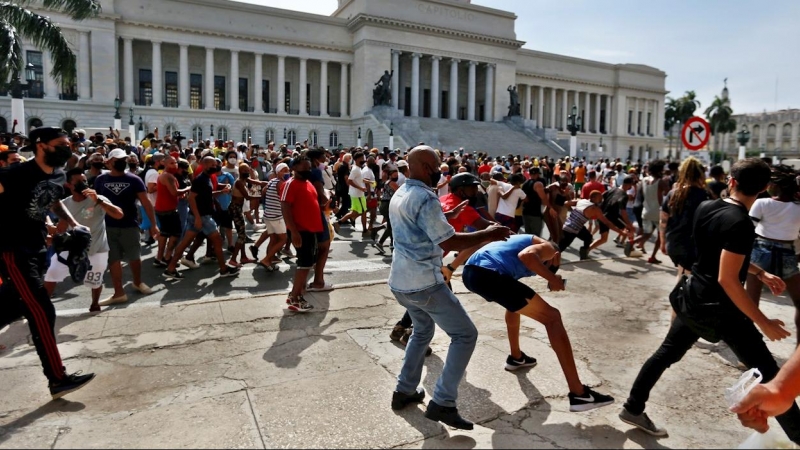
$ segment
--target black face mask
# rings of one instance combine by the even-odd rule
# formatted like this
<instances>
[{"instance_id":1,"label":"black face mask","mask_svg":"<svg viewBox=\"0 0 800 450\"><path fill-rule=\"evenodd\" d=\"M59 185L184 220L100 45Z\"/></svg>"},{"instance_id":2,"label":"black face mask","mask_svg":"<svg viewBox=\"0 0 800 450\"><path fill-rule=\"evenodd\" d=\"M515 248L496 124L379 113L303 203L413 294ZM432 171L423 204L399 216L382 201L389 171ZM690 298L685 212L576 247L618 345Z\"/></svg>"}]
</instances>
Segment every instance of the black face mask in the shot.
<instances>
[{"instance_id":1,"label":"black face mask","mask_svg":"<svg viewBox=\"0 0 800 450\"><path fill-rule=\"evenodd\" d=\"M476 206L478 201L477 197L467 197L467 199L469 202L469 206L474 207Z\"/></svg>"},{"instance_id":2,"label":"black face mask","mask_svg":"<svg viewBox=\"0 0 800 450\"><path fill-rule=\"evenodd\" d=\"M431 181L430 184L431 187L437 187L442 175L441 173L442 172L437 170L437 171L430 174Z\"/></svg>"},{"instance_id":3,"label":"black face mask","mask_svg":"<svg viewBox=\"0 0 800 450\"><path fill-rule=\"evenodd\" d=\"M72 156L72 152L69 146L55 146L53 151L44 150L45 154L44 159L44 163L48 166L54 168L59 168L64 166L69 160Z\"/></svg>"},{"instance_id":4,"label":"black face mask","mask_svg":"<svg viewBox=\"0 0 800 450\"><path fill-rule=\"evenodd\" d=\"M128 167L128 163L123 159L115 159L113 163L113 167L116 171L123 172L124 172L127 167Z\"/></svg>"},{"instance_id":5,"label":"black face mask","mask_svg":"<svg viewBox=\"0 0 800 450\"><path fill-rule=\"evenodd\" d=\"M105 164L102 162L93 162L92 161L91 166L96 169L100 169L104 168Z\"/></svg>"},{"instance_id":6,"label":"black face mask","mask_svg":"<svg viewBox=\"0 0 800 450\"><path fill-rule=\"evenodd\" d=\"M206 172L207 174L212 175L216 173L218 173L222 170L218 167L213 167L206 170Z\"/></svg>"},{"instance_id":7,"label":"black face mask","mask_svg":"<svg viewBox=\"0 0 800 450\"><path fill-rule=\"evenodd\" d=\"M393 182L398 182L399 180L399 178L397 177L392 177L391 180Z\"/></svg>"},{"instance_id":8,"label":"black face mask","mask_svg":"<svg viewBox=\"0 0 800 450\"><path fill-rule=\"evenodd\" d=\"M295 177L299 179L299 180L306 181L310 179L312 173L313 172L309 170L307 171L295 171Z\"/></svg>"},{"instance_id":9,"label":"black face mask","mask_svg":"<svg viewBox=\"0 0 800 450\"><path fill-rule=\"evenodd\" d=\"M81 193L88 189L88 187L85 183L81 182L79 182L72 187L74 188L73 192L77 193Z\"/></svg>"},{"instance_id":10,"label":"black face mask","mask_svg":"<svg viewBox=\"0 0 800 450\"><path fill-rule=\"evenodd\" d=\"M130 163L129 162L128 167L131 171L133 171L137 170L138 166L138 164L136 163Z\"/></svg>"}]
</instances>

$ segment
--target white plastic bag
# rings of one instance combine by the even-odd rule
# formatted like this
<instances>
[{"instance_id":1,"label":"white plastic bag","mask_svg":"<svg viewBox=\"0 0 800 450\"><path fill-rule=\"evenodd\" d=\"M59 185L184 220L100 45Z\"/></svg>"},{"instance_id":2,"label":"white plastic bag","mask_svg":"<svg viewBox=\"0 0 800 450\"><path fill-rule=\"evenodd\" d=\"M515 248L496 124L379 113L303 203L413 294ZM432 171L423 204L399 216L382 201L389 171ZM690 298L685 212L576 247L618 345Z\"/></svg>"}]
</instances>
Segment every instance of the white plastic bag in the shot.
<instances>
[{"instance_id":1,"label":"white plastic bag","mask_svg":"<svg viewBox=\"0 0 800 450\"><path fill-rule=\"evenodd\" d=\"M767 449L799 449L799 447L791 441L779 425L773 421L768 432L763 434L755 432L737 448L742 449L752 449L756 450ZM733 386L725 390L725 398L729 407L733 407L742 401L747 394L756 386L761 383L763 377L758 369L752 369L742 375L738 382Z\"/></svg>"}]
</instances>

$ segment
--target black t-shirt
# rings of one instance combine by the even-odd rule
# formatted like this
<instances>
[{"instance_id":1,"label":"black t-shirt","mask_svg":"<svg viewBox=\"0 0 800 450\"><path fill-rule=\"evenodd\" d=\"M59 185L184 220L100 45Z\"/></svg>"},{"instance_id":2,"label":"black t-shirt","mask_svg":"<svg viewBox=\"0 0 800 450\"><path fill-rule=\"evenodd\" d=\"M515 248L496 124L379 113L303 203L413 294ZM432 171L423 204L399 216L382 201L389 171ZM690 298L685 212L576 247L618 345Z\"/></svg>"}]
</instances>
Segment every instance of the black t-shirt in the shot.
<instances>
[{"instance_id":1,"label":"black t-shirt","mask_svg":"<svg viewBox=\"0 0 800 450\"><path fill-rule=\"evenodd\" d=\"M0 169L0 182L5 190L0 196L0 209L7 218L0 220L0 233L3 237L0 241L0 248L4 251L26 250L31 251L45 251L47 234L45 219L52 206L64 196L66 177L63 170L57 169L51 174L44 173L34 160Z\"/></svg>"},{"instance_id":2,"label":"black t-shirt","mask_svg":"<svg viewBox=\"0 0 800 450\"><path fill-rule=\"evenodd\" d=\"M342 163L337 171L337 190L340 195L346 195L349 191L349 185L345 183L345 179L349 176L350 169L348 164Z\"/></svg>"},{"instance_id":3,"label":"black t-shirt","mask_svg":"<svg viewBox=\"0 0 800 450\"><path fill-rule=\"evenodd\" d=\"M613 188L615 189L608 190L603 193L602 211L606 217L613 222L617 222L622 217L622 213L626 211L626 207L628 202L628 194L620 188Z\"/></svg>"},{"instance_id":4,"label":"black t-shirt","mask_svg":"<svg viewBox=\"0 0 800 450\"><path fill-rule=\"evenodd\" d=\"M709 183L708 182L708 187L711 192L717 197L715 198L720 198L721 193L725 190L727 189L727 187L726 183L714 180Z\"/></svg>"},{"instance_id":5,"label":"black t-shirt","mask_svg":"<svg viewBox=\"0 0 800 450\"><path fill-rule=\"evenodd\" d=\"M196 194L195 200L197 205L198 213L202 216L210 216L214 213L213 190L213 185L210 177L204 172L199 175L194 181L191 188L192 193Z\"/></svg>"},{"instance_id":6,"label":"black t-shirt","mask_svg":"<svg viewBox=\"0 0 800 450\"><path fill-rule=\"evenodd\" d=\"M738 310L718 282L721 254L723 250L746 256L739 274L740 282L745 282L750 262L750 256L756 236L754 226L745 207L719 199L702 203L695 212L693 232L695 245L697 250L697 260L692 268L692 281L690 285L690 301L700 304L718 304L727 309Z\"/></svg>"},{"instance_id":7,"label":"black t-shirt","mask_svg":"<svg viewBox=\"0 0 800 450\"><path fill-rule=\"evenodd\" d=\"M525 216L542 217L542 203L541 199L534 189L536 184L537 183L541 183L544 189L544 185L541 180L528 180L522 185L521 189L526 195L527 202L523 202L523 215Z\"/></svg>"},{"instance_id":8,"label":"black t-shirt","mask_svg":"<svg viewBox=\"0 0 800 450\"><path fill-rule=\"evenodd\" d=\"M696 249L692 237L695 214L697 209L701 204L709 199L709 195L706 189L698 187L691 187L685 199L685 203L679 214L670 212L669 204L675 191L670 191L664 199L661 210L670 215L667 225L666 237L667 243L667 249L670 256L681 260L688 266L694 263L696 258Z\"/></svg>"}]
</instances>

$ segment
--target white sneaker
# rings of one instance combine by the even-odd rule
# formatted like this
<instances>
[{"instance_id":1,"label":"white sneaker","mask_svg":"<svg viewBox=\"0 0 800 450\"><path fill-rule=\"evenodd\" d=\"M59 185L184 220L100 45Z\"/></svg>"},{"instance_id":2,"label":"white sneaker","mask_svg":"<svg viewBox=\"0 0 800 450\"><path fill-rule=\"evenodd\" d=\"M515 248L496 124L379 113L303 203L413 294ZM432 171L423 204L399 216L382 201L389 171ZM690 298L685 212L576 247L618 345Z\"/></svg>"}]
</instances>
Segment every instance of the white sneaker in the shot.
<instances>
[{"instance_id":1,"label":"white sneaker","mask_svg":"<svg viewBox=\"0 0 800 450\"><path fill-rule=\"evenodd\" d=\"M200 265L196 262L192 260L190 260L186 258L182 258L180 262L181 262L181 264L191 269L196 269L200 267Z\"/></svg>"},{"instance_id":2,"label":"white sneaker","mask_svg":"<svg viewBox=\"0 0 800 450\"><path fill-rule=\"evenodd\" d=\"M124 295L117 297L110 297L99 301L98 304L101 306L107 306L117 304L125 303L129 300L128 299L127 295L122 294Z\"/></svg>"},{"instance_id":3,"label":"white sneaker","mask_svg":"<svg viewBox=\"0 0 800 450\"><path fill-rule=\"evenodd\" d=\"M148 286L144 283L139 284L141 285L132 284L133 288L139 292L144 295L151 295L154 291Z\"/></svg>"}]
</instances>

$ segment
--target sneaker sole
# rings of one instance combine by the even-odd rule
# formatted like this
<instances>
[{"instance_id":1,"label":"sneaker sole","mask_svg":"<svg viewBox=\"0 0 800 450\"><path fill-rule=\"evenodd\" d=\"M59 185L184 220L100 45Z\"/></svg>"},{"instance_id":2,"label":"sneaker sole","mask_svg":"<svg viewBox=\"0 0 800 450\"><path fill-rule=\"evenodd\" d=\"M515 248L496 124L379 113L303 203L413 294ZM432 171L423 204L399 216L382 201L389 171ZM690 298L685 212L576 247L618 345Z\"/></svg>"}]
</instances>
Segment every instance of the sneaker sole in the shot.
<instances>
[{"instance_id":1,"label":"sneaker sole","mask_svg":"<svg viewBox=\"0 0 800 450\"><path fill-rule=\"evenodd\" d=\"M614 404L614 400L602 403L594 403L578 405L570 405L570 412L585 412L600 408Z\"/></svg>"},{"instance_id":2,"label":"sneaker sole","mask_svg":"<svg viewBox=\"0 0 800 450\"><path fill-rule=\"evenodd\" d=\"M161 277L167 280L182 280L183 278L183 277L168 275L162 274Z\"/></svg>"},{"instance_id":3,"label":"sneaker sole","mask_svg":"<svg viewBox=\"0 0 800 450\"><path fill-rule=\"evenodd\" d=\"M123 298L111 299L107 301L103 301L99 302L99 304L102 308L102 306L107 306L125 303L127 303L129 298L125 297Z\"/></svg>"},{"instance_id":4,"label":"sneaker sole","mask_svg":"<svg viewBox=\"0 0 800 450\"><path fill-rule=\"evenodd\" d=\"M517 370L525 368L530 368L538 366L538 362L534 362L536 363L519 365L518 366L507 364L505 366L505 370L511 372L517 371Z\"/></svg>"},{"instance_id":5,"label":"sneaker sole","mask_svg":"<svg viewBox=\"0 0 800 450\"><path fill-rule=\"evenodd\" d=\"M306 313L312 311L312 309L301 309L293 307L290 306L288 309L293 312L302 313Z\"/></svg>"},{"instance_id":6,"label":"sneaker sole","mask_svg":"<svg viewBox=\"0 0 800 450\"><path fill-rule=\"evenodd\" d=\"M56 400L61 398L67 395L75 392L81 389L90 383L97 376L92 376L92 378L91 378L84 383L69 390L64 391L60 392L57 394L51 394L52 398L52 400Z\"/></svg>"},{"instance_id":7,"label":"sneaker sole","mask_svg":"<svg viewBox=\"0 0 800 450\"><path fill-rule=\"evenodd\" d=\"M661 433L653 431L642 426L632 421L626 419L622 417L618 417L622 422L634 427L652 436L657 437L667 437L668 435L667 431L662 431Z\"/></svg>"}]
</instances>

